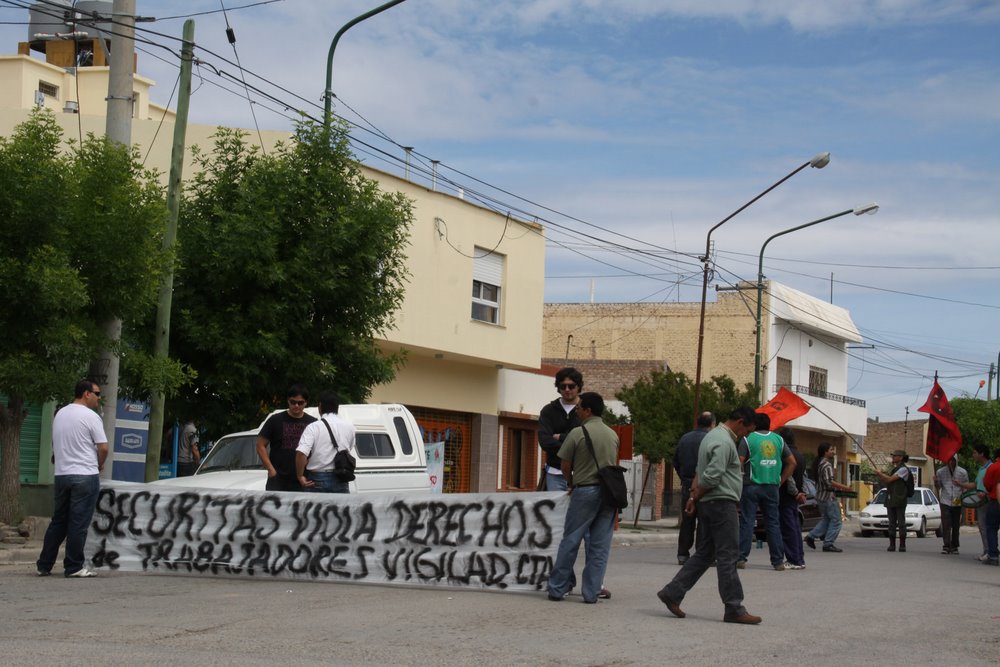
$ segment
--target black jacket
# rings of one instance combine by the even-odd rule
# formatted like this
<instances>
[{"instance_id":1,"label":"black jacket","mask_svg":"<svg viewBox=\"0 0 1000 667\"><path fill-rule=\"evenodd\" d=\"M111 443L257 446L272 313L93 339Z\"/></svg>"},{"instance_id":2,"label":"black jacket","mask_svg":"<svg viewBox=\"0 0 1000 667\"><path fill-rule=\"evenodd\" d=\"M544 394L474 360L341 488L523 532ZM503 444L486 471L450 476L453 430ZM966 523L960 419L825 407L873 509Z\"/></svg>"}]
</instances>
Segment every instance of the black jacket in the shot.
<instances>
[{"instance_id":1,"label":"black jacket","mask_svg":"<svg viewBox=\"0 0 1000 667\"><path fill-rule=\"evenodd\" d=\"M549 466L559 469L561 465L561 459L556 455L562 443L569 431L580 425L576 410L571 410L567 415L559 398L543 406L538 419L539 426L538 435L539 445L546 455L546 462ZM553 436L557 433L561 435L558 439Z\"/></svg>"}]
</instances>

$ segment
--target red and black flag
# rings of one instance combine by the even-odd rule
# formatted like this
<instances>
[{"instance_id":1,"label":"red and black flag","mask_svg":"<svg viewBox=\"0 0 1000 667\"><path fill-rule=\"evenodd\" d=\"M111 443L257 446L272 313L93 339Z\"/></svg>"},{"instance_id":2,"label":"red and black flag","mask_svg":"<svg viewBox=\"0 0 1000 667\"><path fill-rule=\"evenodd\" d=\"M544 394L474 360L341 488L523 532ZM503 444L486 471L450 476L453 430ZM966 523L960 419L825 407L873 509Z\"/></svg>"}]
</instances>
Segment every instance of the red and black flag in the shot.
<instances>
[{"instance_id":1,"label":"red and black flag","mask_svg":"<svg viewBox=\"0 0 1000 667\"><path fill-rule=\"evenodd\" d=\"M944 462L948 461L961 449L962 437L946 395L936 379L926 402L918 411L930 414L926 447L926 454L935 459Z\"/></svg>"},{"instance_id":2,"label":"red and black flag","mask_svg":"<svg viewBox=\"0 0 1000 667\"><path fill-rule=\"evenodd\" d=\"M811 408L799 396L784 387L780 387L777 393L770 401L756 409L756 412L766 414L770 417L772 431L777 430L789 422L807 413Z\"/></svg>"}]
</instances>

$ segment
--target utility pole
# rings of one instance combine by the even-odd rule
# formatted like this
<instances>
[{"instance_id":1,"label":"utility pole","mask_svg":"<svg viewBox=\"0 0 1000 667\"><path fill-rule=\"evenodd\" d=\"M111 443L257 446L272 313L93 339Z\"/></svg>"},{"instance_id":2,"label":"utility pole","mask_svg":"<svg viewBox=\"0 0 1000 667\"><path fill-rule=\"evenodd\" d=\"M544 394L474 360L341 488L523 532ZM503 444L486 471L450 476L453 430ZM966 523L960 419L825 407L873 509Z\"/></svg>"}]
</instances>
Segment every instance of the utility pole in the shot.
<instances>
[{"instance_id":1,"label":"utility pole","mask_svg":"<svg viewBox=\"0 0 1000 667\"><path fill-rule=\"evenodd\" d=\"M113 24L110 55L106 123L106 137L113 141L130 146L134 95L133 90L134 46L134 29L136 9L136 0L113 0L112 11ZM111 478L113 467L118 390L119 366L118 348L121 337L122 323L120 318L114 317L102 326L109 341L108 346L91 365L91 376L101 385L103 405L103 424L110 445L109 460L102 472L102 477Z\"/></svg>"},{"instance_id":2,"label":"utility pole","mask_svg":"<svg viewBox=\"0 0 1000 667\"><path fill-rule=\"evenodd\" d=\"M176 242L188 113L190 99L194 42L194 21L189 19L184 22L178 99L173 139L170 173L168 182L167 203L169 214L163 244L165 249L172 249ZM165 398L162 391L155 391L151 398L149 444L146 455L145 481L150 482L159 479L159 463L165 414ZM164 360L168 357L174 269L173 263L168 269L160 286L157 310L154 349L154 357Z\"/></svg>"}]
</instances>

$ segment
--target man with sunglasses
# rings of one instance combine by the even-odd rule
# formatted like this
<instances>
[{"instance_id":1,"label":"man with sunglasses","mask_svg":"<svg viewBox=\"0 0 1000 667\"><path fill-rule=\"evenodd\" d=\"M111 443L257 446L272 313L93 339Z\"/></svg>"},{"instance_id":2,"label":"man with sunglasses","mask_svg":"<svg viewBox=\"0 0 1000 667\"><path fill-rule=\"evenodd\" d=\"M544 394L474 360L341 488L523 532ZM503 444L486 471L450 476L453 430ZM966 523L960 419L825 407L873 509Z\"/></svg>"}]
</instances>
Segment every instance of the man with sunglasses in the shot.
<instances>
[{"instance_id":1,"label":"man with sunglasses","mask_svg":"<svg viewBox=\"0 0 1000 667\"><path fill-rule=\"evenodd\" d=\"M55 563L60 545L65 541L64 576L70 578L89 578L97 575L85 567L84 547L100 489L100 473L108 454L108 444L102 420L96 411L100 403L101 390L97 384L89 380L81 380L75 387L73 402L60 409L55 416L52 426L52 438L54 469L54 508L51 522L45 533L42 550L36 563L37 576L49 576Z\"/></svg>"},{"instance_id":2,"label":"man with sunglasses","mask_svg":"<svg viewBox=\"0 0 1000 667\"><path fill-rule=\"evenodd\" d=\"M559 370L555 377L555 385L561 396L543 407L539 415L539 427L538 434L539 444L545 456L545 491L567 491L567 483L561 469L561 460L557 454L568 433L580 424L576 411L583 385L582 374L574 368L566 367Z\"/></svg>"},{"instance_id":3,"label":"man with sunglasses","mask_svg":"<svg viewBox=\"0 0 1000 667\"><path fill-rule=\"evenodd\" d=\"M317 420L304 412L310 398L307 390L303 385L294 384L287 392L288 410L270 416L260 429L256 443L257 452L268 474L266 489L270 491L280 491L297 492L303 490L297 477L296 468L296 450L303 432L309 424Z\"/></svg>"}]
</instances>

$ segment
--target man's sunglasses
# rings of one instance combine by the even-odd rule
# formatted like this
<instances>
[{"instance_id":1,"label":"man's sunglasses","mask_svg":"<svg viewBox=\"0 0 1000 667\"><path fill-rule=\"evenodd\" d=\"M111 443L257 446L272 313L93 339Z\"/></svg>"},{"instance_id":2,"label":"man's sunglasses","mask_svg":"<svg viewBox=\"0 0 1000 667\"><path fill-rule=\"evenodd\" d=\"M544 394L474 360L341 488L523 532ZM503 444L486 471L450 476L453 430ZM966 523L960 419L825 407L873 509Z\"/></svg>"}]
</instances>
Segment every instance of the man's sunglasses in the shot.
<instances>
[{"instance_id":1,"label":"man's sunglasses","mask_svg":"<svg viewBox=\"0 0 1000 667\"><path fill-rule=\"evenodd\" d=\"M301 400L289 399L288 402L290 405L297 406L303 406L307 404L307 400Z\"/></svg>"},{"instance_id":2,"label":"man's sunglasses","mask_svg":"<svg viewBox=\"0 0 1000 667\"><path fill-rule=\"evenodd\" d=\"M558 386L559 389L572 390L577 388L577 385L573 383L564 383L559 385Z\"/></svg>"}]
</instances>

